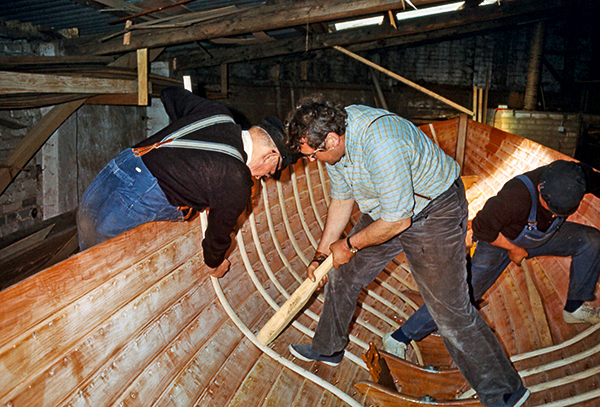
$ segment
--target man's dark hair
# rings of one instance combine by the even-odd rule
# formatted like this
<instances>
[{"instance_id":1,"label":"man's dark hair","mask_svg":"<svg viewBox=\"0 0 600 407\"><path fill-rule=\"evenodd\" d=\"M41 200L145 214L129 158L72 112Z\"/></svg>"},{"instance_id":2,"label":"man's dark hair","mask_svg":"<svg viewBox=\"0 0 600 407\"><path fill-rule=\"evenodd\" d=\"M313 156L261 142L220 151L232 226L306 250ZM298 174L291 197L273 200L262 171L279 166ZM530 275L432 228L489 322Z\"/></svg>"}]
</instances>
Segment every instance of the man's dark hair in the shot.
<instances>
[{"instance_id":1,"label":"man's dark hair","mask_svg":"<svg viewBox=\"0 0 600 407\"><path fill-rule=\"evenodd\" d=\"M314 95L301 99L297 107L289 113L285 123L286 138L286 142L293 151L300 151L300 140L306 137L308 146L316 149L321 146L329 132L334 132L340 135L345 135L347 114L343 106L334 102L327 100L321 95Z\"/></svg>"}]
</instances>

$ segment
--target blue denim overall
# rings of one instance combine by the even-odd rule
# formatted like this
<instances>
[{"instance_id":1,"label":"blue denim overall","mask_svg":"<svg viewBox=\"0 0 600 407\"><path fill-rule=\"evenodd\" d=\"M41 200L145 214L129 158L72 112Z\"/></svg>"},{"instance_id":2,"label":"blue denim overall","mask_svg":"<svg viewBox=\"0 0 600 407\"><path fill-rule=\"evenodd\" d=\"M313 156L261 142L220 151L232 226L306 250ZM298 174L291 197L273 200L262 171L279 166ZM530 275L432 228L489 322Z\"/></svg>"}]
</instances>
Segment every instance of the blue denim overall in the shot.
<instances>
[{"instance_id":1,"label":"blue denim overall","mask_svg":"<svg viewBox=\"0 0 600 407\"><path fill-rule=\"evenodd\" d=\"M145 165L141 156L154 149L164 147L195 149L218 152L232 156L244 162L243 155L232 146L219 143L182 139L182 137L195 131L220 123L235 123L232 117L225 115L214 115L196 121L173 132L159 142L145 147L125 149L107 165L97 176L84 194L78 209L77 220L79 246L82 251L140 225L152 221L183 221L192 213L189 207L177 207L171 204L160 187L157 180ZM183 210L189 210L185 215Z\"/></svg>"},{"instance_id":2,"label":"blue denim overall","mask_svg":"<svg viewBox=\"0 0 600 407\"><path fill-rule=\"evenodd\" d=\"M572 257L570 270L567 300L590 301L594 299L594 294L600 271L600 231L592 227L572 222L565 221L565 218L555 218L546 232L542 232L537 229L536 219L538 200L538 192L528 177L523 175L516 177L525 183L531 195L532 205L528 218L528 223L516 239L509 241L518 246L527 249L529 258L541 256ZM472 301L478 301L500 276L510 262L507 250L493 245L484 241L478 241L476 249L471 262L471 277ZM405 335L412 340L419 341L437 329L436 325L427 308L423 306L416 311L400 328Z\"/></svg>"},{"instance_id":3,"label":"blue denim overall","mask_svg":"<svg viewBox=\"0 0 600 407\"><path fill-rule=\"evenodd\" d=\"M529 178L523 175L516 177L523 182L530 192L532 203L528 218L528 222L519 235L513 240L508 239L512 243L519 247L527 249L536 248L546 243L554 234L565 221L566 217L555 217L553 221L546 232L542 232L537 229L537 208L539 204L538 197L538 192Z\"/></svg>"}]
</instances>

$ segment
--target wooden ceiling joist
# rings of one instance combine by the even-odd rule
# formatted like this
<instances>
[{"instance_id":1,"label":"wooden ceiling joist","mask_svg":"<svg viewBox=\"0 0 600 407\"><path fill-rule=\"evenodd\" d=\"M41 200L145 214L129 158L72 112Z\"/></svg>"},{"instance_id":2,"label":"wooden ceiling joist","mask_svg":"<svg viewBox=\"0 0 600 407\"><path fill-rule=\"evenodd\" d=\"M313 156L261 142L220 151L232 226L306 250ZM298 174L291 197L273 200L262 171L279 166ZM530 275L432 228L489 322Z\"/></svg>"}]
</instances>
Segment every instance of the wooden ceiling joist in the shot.
<instances>
[{"instance_id":1,"label":"wooden ceiling joist","mask_svg":"<svg viewBox=\"0 0 600 407\"><path fill-rule=\"evenodd\" d=\"M116 60L115 56L94 56L78 55L76 56L8 56L0 57L0 69L8 69L26 66L37 66L41 65L45 66L58 65L68 65L91 64L106 65Z\"/></svg>"},{"instance_id":2,"label":"wooden ceiling joist","mask_svg":"<svg viewBox=\"0 0 600 407\"><path fill-rule=\"evenodd\" d=\"M545 18L563 4L560 0L551 0L542 3L531 0L522 0L517 3L508 3L500 7L487 7L472 9L426 18L404 21L395 29L389 25L368 27L324 34L314 34L309 39L309 51L329 48L335 46L343 46L355 52L371 49L414 44L420 42L444 39L486 31ZM186 52L185 54L172 54L177 57L177 69L197 68L290 54L306 52L306 38L301 37L262 44L247 45L243 47L210 49L210 55L199 51Z\"/></svg>"},{"instance_id":3,"label":"wooden ceiling joist","mask_svg":"<svg viewBox=\"0 0 600 407\"><path fill-rule=\"evenodd\" d=\"M294 4L260 6L242 10L234 16L213 19L205 23L192 26L185 30L175 29L169 29L158 32L137 32L132 36L130 44L124 45L117 39L113 39L102 44L90 45L89 42L79 47L79 53L92 53L98 55L106 55L134 50L140 48L147 48L193 42L195 41L283 28L331 20L349 18L381 12L401 7L401 2L397 0L378 0L348 1L336 0L324 4L320 1L305 2ZM441 0L415 0L415 4L438 4ZM72 51L77 54L77 49Z\"/></svg>"}]
</instances>

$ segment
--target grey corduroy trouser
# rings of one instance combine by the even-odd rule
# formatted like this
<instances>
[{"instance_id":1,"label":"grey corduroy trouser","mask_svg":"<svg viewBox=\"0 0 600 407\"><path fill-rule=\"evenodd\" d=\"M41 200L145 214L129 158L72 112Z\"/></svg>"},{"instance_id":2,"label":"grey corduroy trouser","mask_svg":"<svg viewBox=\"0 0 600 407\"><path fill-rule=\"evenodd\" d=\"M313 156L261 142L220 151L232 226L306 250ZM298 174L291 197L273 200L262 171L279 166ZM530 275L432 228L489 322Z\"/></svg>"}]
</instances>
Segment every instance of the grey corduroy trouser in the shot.
<instances>
[{"instance_id":1,"label":"grey corduroy trouser","mask_svg":"<svg viewBox=\"0 0 600 407\"><path fill-rule=\"evenodd\" d=\"M330 355L345 348L348 341L348 330L361 289L371 283L391 260L404 251L420 291L437 325L447 348L461 372L477 393L482 404L487 405L497 402L506 394L515 392L521 385L520 378L501 348L497 339L470 301L467 282L465 243L468 213L463 184L459 178L448 190L434 200L414 218L409 228L385 243L360 250L349 262L330 272L325 291L325 300L319 323L311 347L321 354ZM370 216L363 215L350 233L357 233L374 221Z\"/></svg>"}]
</instances>

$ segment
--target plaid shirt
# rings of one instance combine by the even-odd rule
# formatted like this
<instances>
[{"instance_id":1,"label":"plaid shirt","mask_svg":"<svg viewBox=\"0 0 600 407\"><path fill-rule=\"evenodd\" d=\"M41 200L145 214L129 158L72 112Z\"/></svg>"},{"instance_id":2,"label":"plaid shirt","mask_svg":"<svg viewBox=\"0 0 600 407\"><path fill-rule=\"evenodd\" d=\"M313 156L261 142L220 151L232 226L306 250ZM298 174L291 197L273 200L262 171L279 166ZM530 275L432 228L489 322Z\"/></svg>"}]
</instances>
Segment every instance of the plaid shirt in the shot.
<instances>
[{"instance_id":1,"label":"plaid shirt","mask_svg":"<svg viewBox=\"0 0 600 407\"><path fill-rule=\"evenodd\" d=\"M327 165L333 199L342 200L353 198L358 205L362 213L370 215L375 220L380 218L385 221L392 222L415 216L428 205L430 201L445 192L458 177L460 169L457 163L440 149L423 133L408 121L387 111L360 105L353 105L346 107L348 115L345 139L345 155L334 165Z\"/></svg>"}]
</instances>

